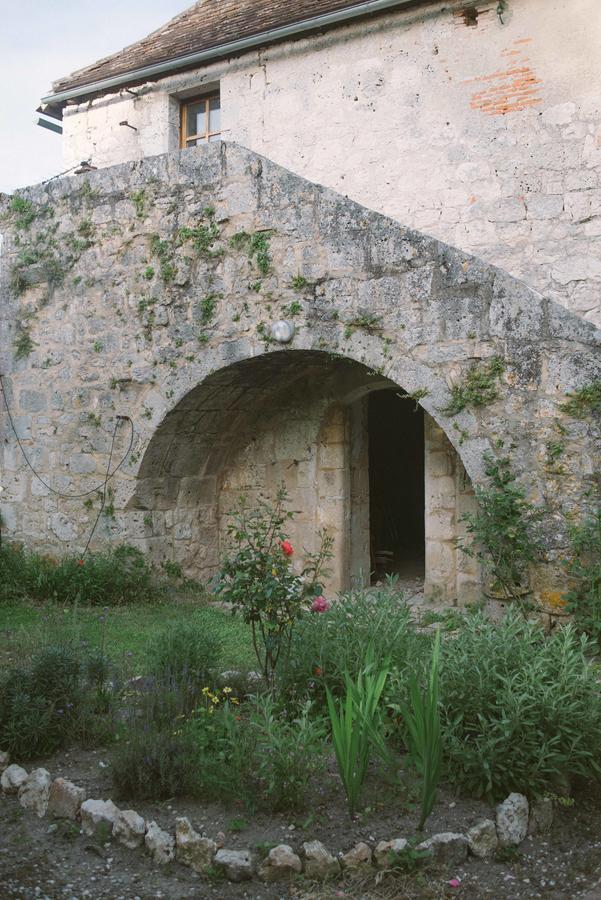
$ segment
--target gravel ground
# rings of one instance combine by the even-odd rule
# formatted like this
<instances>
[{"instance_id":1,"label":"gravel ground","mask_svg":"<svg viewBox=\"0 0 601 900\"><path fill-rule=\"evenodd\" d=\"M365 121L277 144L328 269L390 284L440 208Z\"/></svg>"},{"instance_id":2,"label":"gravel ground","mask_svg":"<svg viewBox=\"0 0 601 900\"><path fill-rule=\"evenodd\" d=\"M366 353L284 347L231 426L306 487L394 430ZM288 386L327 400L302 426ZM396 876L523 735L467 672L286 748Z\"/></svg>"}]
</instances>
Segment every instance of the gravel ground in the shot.
<instances>
[{"instance_id":1,"label":"gravel ground","mask_svg":"<svg viewBox=\"0 0 601 900\"><path fill-rule=\"evenodd\" d=\"M325 887L307 885L301 878L292 886L265 886L258 882L236 885L221 881L207 881L181 865L155 866L142 850L130 851L115 843L99 844L81 834L77 824L65 822L53 823L23 810L15 797L0 795L0 899L21 898L132 900L194 898L252 898L256 900L290 897L315 900L344 897L354 900L455 897L474 898L581 898L601 900L601 789L593 784L576 792L572 806L557 806L552 832L527 838L516 852L501 859L473 860L445 870L433 870L349 879L345 877ZM159 803L119 803L113 792L104 752L75 750L27 765L28 771L39 765L84 787L88 796L106 799L110 796L122 807L134 806L140 814L173 831L175 816L187 815L197 829L214 838L222 830L227 848L256 850L261 844L290 843L297 852L305 840L319 839L333 852L347 850L358 840L376 841L411 835L415 826L415 811L399 791L378 789L368 783L364 797L368 808L362 817L351 823L345 809L331 761L306 813L295 817L249 812L241 807L182 800ZM427 827L427 836L442 831L463 831L483 817L494 817L494 809L484 803L460 798L444 787Z\"/></svg>"}]
</instances>

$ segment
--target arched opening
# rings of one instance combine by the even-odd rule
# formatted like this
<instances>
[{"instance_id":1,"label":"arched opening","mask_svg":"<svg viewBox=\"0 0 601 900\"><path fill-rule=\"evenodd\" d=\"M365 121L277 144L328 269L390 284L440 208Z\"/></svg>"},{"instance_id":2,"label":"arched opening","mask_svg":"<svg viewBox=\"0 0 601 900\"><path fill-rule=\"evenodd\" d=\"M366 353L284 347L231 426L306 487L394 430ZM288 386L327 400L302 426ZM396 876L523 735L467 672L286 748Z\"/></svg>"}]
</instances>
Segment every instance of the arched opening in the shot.
<instances>
[{"instance_id":1,"label":"arched opening","mask_svg":"<svg viewBox=\"0 0 601 900\"><path fill-rule=\"evenodd\" d=\"M204 579L214 575L226 541L228 514L239 498L272 497L283 484L296 514L290 535L302 560L303 550L315 550L318 529L326 528L335 540L328 590L334 592L366 584L390 571L423 584L431 596L449 603L456 600L459 568L454 541L458 525L461 498L457 485L463 466L441 429L399 386L353 360L318 351L296 350L270 353L235 363L214 373L186 394L165 418L150 441L139 471L137 490L128 507L152 513L152 533L144 544L159 560L167 556L179 562L187 573Z\"/></svg>"}]
</instances>

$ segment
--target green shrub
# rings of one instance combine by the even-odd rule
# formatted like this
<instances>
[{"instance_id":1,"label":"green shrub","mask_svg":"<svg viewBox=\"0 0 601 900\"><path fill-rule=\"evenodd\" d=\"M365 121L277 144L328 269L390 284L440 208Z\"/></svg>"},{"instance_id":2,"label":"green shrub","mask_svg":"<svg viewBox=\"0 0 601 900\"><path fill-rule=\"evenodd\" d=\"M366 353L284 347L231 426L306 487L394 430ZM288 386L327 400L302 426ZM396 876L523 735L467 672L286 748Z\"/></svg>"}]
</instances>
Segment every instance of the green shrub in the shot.
<instances>
[{"instance_id":1,"label":"green shrub","mask_svg":"<svg viewBox=\"0 0 601 900\"><path fill-rule=\"evenodd\" d=\"M324 768L326 728L324 718L312 717L311 703L306 703L293 721L288 721L282 713L278 713L272 697L267 695L257 697L250 705L249 725L254 741L251 773L255 784L259 803L271 810L303 809L306 805L308 787L312 776Z\"/></svg>"},{"instance_id":2,"label":"green shrub","mask_svg":"<svg viewBox=\"0 0 601 900\"><path fill-rule=\"evenodd\" d=\"M501 798L513 790L534 796L556 790L569 776L597 777L601 772L601 702L595 670L586 658L592 649L571 625L556 629L549 637L538 626L513 613L497 626L476 615L467 618L456 638L445 643L441 663L441 699L444 758L451 778L473 795Z\"/></svg>"},{"instance_id":3,"label":"green shrub","mask_svg":"<svg viewBox=\"0 0 601 900\"><path fill-rule=\"evenodd\" d=\"M573 528L571 533L572 549L571 559L567 563L567 570L574 583L574 587L567 594L567 609L573 615L576 625L600 645L601 641L601 510Z\"/></svg>"},{"instance_id":4,"label":"green shrub","mask_svg":"<svg viewBox=\"0 0 601 900\"><path fill-rule=\"evenodd\" d=\"M307 800L307 788L312 775L323 767L325 740L324 719L311 717L309 704L293 722L288 721L269 696L255 698L240 705L227 688L213 691L205 687L193 710L181 711L181 694L171 693L169 686L157 683L151 687L141 706L134 710L125 739L114 751L112 759L113 780L121 797L146 799L189 794L205 800L240 801L274 810L303 808Z\"/></svg>"},{"instance_id":5,"label":"green shrub","mask_svg":"<svg viewBox=\"0 0 601 900\"><path fill-rule=\"evenodd\" d=\"M325 728L323 719L312 717L309 703L294 721L287 720L270 695L255 697L240 705L226 699L227 695L222 693L209 693L207 706L198 710L188 726L194 737L197 749L198 777L197 790L202 799L242 800L253 806L258 806L272 810L300 809L306 805L308 784L313 774L324 765Z\"/></svg>"},{"instance_id":6,"label":"green shrub","mask_svg":"<svg viewBox=\"0 0 601 900\"><path fill-rule=\"evenodd\" d=\"M156 636L150 646L149 655L151 662L151 673L160 680L187 682L200 688L214 685L223 653L223 644L220 638L210 630L209 624L198 617L194 621L177 623Z\"/></svg>"},{"instance_id":7,"label":"green shrub","mask_svg":"<svg viewBox=\"0 0 601 900\"><path fill-rule=\"evenodd\" d=\"M26 759L54 752L76 738L87 741L92 738L105 737L112 731L113 698L108 685L109 672L106 662L96 650L88 656L73 644L43 646L34 653L29 661L6 672L0 681L0 748L9 751L15 758Z\"/></svg>"},{"instance_id":8,"label":"green shrub","mask_svg":"<svg viewBox=\"0 0 601 900\"><path fill-rule=\"evenodd\" d=\"M180 585L152 568L138 549L125 545L110 549L105 552L88 554L83 558L76 556L69 556L57 561L17 545L4 544L0 549L0 601L29 600L40 602L53 601L68 603L77 600L84 605L102 605L158 601L168 596L169 589ZM181 582L182 587L190 586Z\"/></svg>"},{"instance_id":9,"label":"green shrub","mask_svg":"<svg viewBox=\"0 0 601 900\"><path fill-rule=\"evenodd\" d=\"M119 798L142 800L160 800L183 795L197 793L198 764L196 747L191 735L182 730L162 729L147 725L133 728L113 752L111 762L111 772L114 785Z\"/></svg>"},{"instance_id":10,"label":"green shrub","mask_svg":"<svg viewBox=\"0 0 601 900\"><path fill-rule=\"evenodd\" d=\"M364 669L366 648L372 646L376 660L389 659L391 675L398 689L406 680L404 676L412 667L424 665L430 641L429 636L417 632L412 624L410 612L394 582L390 581L386 586L367 590L359 590L343 596L325 613L304 615L293 637L289 659L281 669L279 682L282 693L291 702L311 698L324 709L326 704L325 687L335 696L342 696L345 691L345 673L355 677Z\"/></svg>"}]
</instances>

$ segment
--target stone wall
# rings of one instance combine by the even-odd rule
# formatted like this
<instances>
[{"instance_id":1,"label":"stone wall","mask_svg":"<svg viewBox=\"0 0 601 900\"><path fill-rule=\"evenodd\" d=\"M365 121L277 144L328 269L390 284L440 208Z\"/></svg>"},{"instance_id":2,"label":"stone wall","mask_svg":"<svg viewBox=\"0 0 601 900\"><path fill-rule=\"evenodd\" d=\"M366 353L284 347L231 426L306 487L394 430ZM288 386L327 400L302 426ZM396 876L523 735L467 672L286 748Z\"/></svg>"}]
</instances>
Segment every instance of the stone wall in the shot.
<instances>
[{"instance_id":1,"label":"stone wall","mask_svg":"<svg viewBox=\"0 0 601 900\"><path fill-rule=\"evenodd\" d=\"M443 3L375 18L136 88L138 100L126 92L65 109L64 127L65 167L90 157L96 166L106 166L178 148L178 95L221 85L223 137L252 149L312 181L334 189L364 205L494 263L585 318L601 323L601 111L596 68L601 29L597 0L510 0L502 22L492 2L470 4L478 16L466 16L464 3ZM139 131L118 124L125 120Z\"/></svg>"},{"instance_id":2,"label":"stone wall","mask_svg":"<svg viewBox=\"0 0 601 900\"><path fill-rule=\"evenodd\" d=\"M426 559L425 570L426 574L425 595L430 600L449 603L460 597L463 604L477 601L481 595L481 581L478 563L457 549L457 538L467 537L461 517L478 509L476 499L469 479L460 459L441 427L430 417L425 418L425 475Z\"/></svg>"},{"instance_id":3,"label":"stone wall","mask_svg":"<svg viewBox=\"0 0 601 900\"><path fill-rule=\"evenodd\" d=\"M134 446L110 484L112 492L93 544L126 539L156 556L177 559L191 572L209 571L215 564L225 496L252 474L255 463L299 473L293 487L307 521L336 528L338 571L352 571L366 536L366 499L361 487L363 448L352 440L364 396L376 389L396 387L416 396L458 454L472 484L484 484L483 453L510 453L517 473L532 500L543 505L548 563L537 574L538 594L563 590L560 561L566 546L566 516L579 517L597 502L599 432L596 421L571 417L560 409L567 393L600 377L599 332L497 269L308 182L241 148L223 143L99 171L85 178L57 181L2 200L0 276L0 370L17 432L42 484L25 464L6 414L1 420L2 513L9 536L53 553L82 551L97 514L104 477L128 451L128 415L134 426ZM494 379L496 394L453 415L448 411L452 388L464 384L469 369L499 358L505 367ZM292 343L280 346L270 338L270 323L285 317L296 325ZM561 443L561 459L549 457L549 442ZM267 467L253 484L273 484ZM342 496L357 500L355 517ZM246 450L256 437L262 451ZM309 445L307 460L298 453Z\"/></svg>"}]
</instances>

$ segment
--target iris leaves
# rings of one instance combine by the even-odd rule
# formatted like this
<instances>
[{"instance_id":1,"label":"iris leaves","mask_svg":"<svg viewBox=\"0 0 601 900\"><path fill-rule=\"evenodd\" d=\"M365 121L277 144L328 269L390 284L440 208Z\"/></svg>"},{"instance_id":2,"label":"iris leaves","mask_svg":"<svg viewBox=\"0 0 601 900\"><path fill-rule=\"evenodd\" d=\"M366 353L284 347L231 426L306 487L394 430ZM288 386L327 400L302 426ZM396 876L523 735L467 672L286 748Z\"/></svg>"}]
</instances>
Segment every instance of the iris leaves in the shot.
<instances>
[{"instance_id":1,"label":"iris leaves","mask_svg":"<svg viewBox=\"0 0 601 900\"><path fill-rule=\"evenodd\" d=\"M373 744L378 745L381 740L381 712L379 703L388 676L389 662L385 661L384 666L375 670L373 649L367 655L365 667L354 680L346 672L345 677L346 694L337 704L331 692L327 688L327 702L332 731L332 738L339 771L347 797L350 817L354 817L367 770Z\"/></svg>"}]
</instances>

